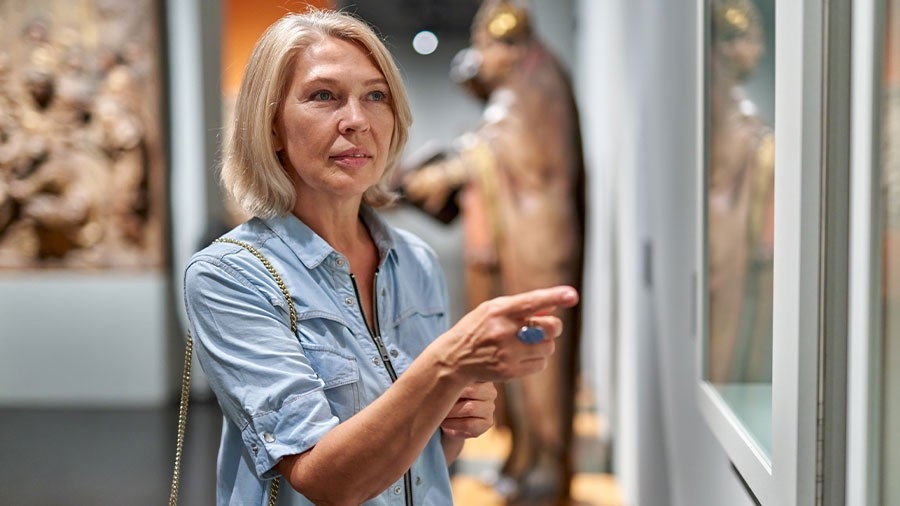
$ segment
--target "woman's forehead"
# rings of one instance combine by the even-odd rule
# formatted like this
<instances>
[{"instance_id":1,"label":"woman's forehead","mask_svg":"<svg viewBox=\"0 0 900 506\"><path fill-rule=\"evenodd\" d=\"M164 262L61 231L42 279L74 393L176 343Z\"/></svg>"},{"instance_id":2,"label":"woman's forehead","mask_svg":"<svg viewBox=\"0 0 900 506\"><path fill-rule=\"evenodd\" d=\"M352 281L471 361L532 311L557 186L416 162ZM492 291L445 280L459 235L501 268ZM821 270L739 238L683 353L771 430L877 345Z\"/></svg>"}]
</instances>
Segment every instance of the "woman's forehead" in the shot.
<instances>
[{"instance_id":1,"label":"woman's forehead","mask_svg":"<svg viewBox=\"0 0 900 506\"><path fill-rule=\"evenodd\" d=\"M299 53L295 61L296 67L316 65L324 66L349 64L359 68L359 70L373 71L382 74L381 70L367 48L360 44L355 42L333 37L327 37L312 43Z\"/></svg>"}]
</instances>

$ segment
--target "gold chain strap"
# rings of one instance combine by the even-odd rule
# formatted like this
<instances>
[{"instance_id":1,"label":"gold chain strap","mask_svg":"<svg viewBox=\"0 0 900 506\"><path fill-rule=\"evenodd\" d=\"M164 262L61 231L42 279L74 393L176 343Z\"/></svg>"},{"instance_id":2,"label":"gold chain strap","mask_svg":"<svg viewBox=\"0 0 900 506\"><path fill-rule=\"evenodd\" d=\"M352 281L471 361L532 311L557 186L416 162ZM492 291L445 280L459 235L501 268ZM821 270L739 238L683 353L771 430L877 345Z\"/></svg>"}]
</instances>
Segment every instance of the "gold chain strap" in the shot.
<instances>
[{"instance_id":1,"label":"gold chain strap","mask_svg":"<svg viewBox=\"0 0 900 506\"><path fill-rule=\"evenodd\" d=\"M184 364L179 409L175 461L169 501L169 506L176 506L179 491L181 464L189 399L193 341L189 331L186 340ZM287 302L290 316L290 324L293 334L297 333L297 315L294 304L286 285L274 267L262 253L248 243L230 238L222 237L213 242L236 244L246 249L259 259L273 277ZM279 489L280 479L276 477L272 482L269 495L268 506L275 506Z\"/></svg>"},{"instance_id":2,"label":"gold chain strap","mask_svg":"<svg viewBox=\"0 0 900 506\"><path fill-rule=\"evenodd\" d=\"M186 419L189 399L189 390L191 369L192 351L192 339L188 330L186 343L184 365L178 418L176 451L174 468L169 501L169 506L176 506L180 481L181 462L186 423Z\"/></svg>"}]
</instances>

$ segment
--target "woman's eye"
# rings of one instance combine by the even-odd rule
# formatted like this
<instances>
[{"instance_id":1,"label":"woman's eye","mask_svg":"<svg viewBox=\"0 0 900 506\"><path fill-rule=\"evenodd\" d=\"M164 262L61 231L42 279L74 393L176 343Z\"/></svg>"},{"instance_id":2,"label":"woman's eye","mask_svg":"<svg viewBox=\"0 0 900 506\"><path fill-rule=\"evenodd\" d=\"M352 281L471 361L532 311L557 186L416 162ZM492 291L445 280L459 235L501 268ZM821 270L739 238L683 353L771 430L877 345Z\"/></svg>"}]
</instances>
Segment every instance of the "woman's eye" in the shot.
<instances>
[{"instance_id":1,"label":"woman's eye","mask_svg":"<svg viewBox=\"0 0 900 506\"><path fill-rule=\"evenodd\" d=\"M387 96L385 92L379 91L374 91L370 93L370 100L378 102L386 100Z\"/></svg>"},{"instance_id":2,"label":"woman's eye","mask_svg":"<svg viewBox=\"0 0 900 506\"><path fill-rule=\"evenodd\" d=\"M314 93L312 99L319 101L327 101L333 99L333 94L330 92L325 90L321 90Z\"/></svg>"}]
</instances>

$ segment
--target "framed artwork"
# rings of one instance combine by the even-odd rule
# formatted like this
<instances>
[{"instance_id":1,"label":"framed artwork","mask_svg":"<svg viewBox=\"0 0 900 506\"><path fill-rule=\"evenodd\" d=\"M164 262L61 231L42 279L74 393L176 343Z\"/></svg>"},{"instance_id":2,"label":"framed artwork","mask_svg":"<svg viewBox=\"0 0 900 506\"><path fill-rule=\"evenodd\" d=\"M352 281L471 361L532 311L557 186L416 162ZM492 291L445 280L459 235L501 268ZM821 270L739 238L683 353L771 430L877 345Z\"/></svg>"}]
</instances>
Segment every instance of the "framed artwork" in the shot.
<instances>
[{"instance_id":1,"label":"framed artwork","mask_svg":"<svg viewBox=\"0 0 900 506\"><path fill-rule=\"evenodd\" d=\"M162 266L166 255L166 175L163 53L162 0L92 0L73 2L46 0L8 0L0 5L0 216L0 269L75 268L107 269L114 268L139 269Z\"/></svg>"}]
</instances>

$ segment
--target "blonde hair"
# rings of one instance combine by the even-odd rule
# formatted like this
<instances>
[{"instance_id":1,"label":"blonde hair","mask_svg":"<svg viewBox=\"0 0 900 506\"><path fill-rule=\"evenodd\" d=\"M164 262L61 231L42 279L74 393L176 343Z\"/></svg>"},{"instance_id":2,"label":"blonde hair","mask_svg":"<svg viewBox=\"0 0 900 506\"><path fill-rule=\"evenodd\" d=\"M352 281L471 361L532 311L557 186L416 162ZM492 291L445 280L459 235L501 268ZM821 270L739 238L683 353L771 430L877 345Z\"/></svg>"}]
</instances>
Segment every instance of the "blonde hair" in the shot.
<instances>
[{"instance_id":1,"label":"blonde hair","mask_svg":"<svg viewBox=\"0 0 900 506\"><path fill-rule=\"evenodd\" d=\"M270 26L258 41L249 59L236 100L231 131L225 146L220 178L224 187L250 216L266 218L288 214L294 207L296 196L291 180L279 160L272 132L276 115L286 95L295 61L304 50L316 42L331 37L354 43L368 52L372 60L386 79L394 116L394 123L386 168L379 182L364 193L362 202L373 207L381 207L394 201L396 197L388 185L406 143L412 118L407 95L399 70L390 53L369 25L350 14L335 11L311 10L303 14L292 13L281 18Z\"/></svg>"}]
</instances>

